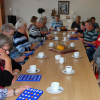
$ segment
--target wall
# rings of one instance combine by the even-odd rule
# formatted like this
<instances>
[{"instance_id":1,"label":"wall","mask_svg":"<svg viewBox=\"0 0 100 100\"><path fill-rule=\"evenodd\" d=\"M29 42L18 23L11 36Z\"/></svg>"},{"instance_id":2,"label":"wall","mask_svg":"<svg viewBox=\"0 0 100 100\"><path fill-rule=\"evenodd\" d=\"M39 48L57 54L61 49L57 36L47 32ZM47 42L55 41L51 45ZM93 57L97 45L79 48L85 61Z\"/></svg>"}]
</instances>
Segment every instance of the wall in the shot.
<instances>
[{"instance_id":1,"label":"wall","mask_svg":"<svg viewBox=\"0 0 100 100\"><path fill-rule=\"evenodd\" d=\"M30 22L29 23L31 16L35 15L35 16L39 17L41 16L37 13L37 9L40 7L44 8L46 11L43 15L48 17L48 27L50 23L51 18L52 19L50 15L51 15L51 12L54 7L57 11L58 9L58 0L4 0L5 2L5 6L6 18L7 20L7 15L11 14L10 10L8 9L11 8L12 8L12 14L17 16L17 19L20 19L21 18L25 20L28 24L29 26ZM95 16L97 20L96 20L100 25L100 7L99 3L100 5L100 0L69 0L70 2L70 13L74 13L74 18L77 15L81 15L82 19L83 20L87 20L85 19L92 17L90 16ZM62 18L66 15L62 16L60 17ZM64 0L59 0L62 1Z\"/></svg>"}]
</instances>

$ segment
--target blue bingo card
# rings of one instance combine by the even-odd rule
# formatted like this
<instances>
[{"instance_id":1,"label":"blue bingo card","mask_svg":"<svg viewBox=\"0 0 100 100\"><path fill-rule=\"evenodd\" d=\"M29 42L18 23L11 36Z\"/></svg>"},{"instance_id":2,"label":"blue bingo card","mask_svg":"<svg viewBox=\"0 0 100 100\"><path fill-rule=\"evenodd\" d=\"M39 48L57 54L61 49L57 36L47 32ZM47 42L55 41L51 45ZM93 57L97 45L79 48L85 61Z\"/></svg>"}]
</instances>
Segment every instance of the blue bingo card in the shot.
<instances>
[{"instance_id":1,"label":"blue bingo card","mask_svg":"<svg viewBox=\"0 0 100 100\"><path fill-rule=\"evenodd\" d=\"M30 88L26 89L16 100L38 100L38 99L43 93L43 91L41 90Z\"/></svg>"},{"instance_id":2,"label":"blue bingo card","mask_svg":"<svg viewBox=\"0 0 100 100\"><path fill-rule=\"evenodd\" d=\"M40 81L40 80L42 76L43 75L20 75L17 80L18 81Z\"/></svg>"}]
</instances>

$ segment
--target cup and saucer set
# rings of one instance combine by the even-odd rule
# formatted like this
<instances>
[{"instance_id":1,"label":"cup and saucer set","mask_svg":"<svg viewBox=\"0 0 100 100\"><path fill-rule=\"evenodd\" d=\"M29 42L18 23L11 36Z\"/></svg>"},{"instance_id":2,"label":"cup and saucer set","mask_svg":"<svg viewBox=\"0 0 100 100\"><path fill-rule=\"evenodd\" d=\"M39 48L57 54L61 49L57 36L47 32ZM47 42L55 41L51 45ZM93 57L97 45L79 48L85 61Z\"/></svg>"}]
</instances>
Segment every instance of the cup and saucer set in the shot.
<instances>
[{"instance_id":1,"label":"cup and saucer set","mask_svg":"<svg viewBox=\"0 0 100 100\"><path fill-rule=\"evenodd\" d=\"M78 59L82 57L83 56L79 55L79 52L73 52L75 53L71 56L74 58Z\"/></svg>"},{"instance_id":2,"label":"cup and saucer set","mask_svg":"<svg viewBox=\"0 0 100 100\"><path fill-rule=\"evenodd\" d=\"M69 47L70 46L71 47L75 47L76 45L74 43L70 43Z\"/></svg>"},{"instance_id":3,"label":"cup and saucer set","mask_svg":"<svg viewBox=\"0 0 100 100\"><path fill-rule=\"evenodd\" d=\"M62 70L62 73L67 74L75 74L76 73L75 70L72 70L72 66L66 66L64 70Z\"/></svg>"},{"instance_id":4,"label":"cup and saucer set","mask_svg":"<svg viewBox=\"0 0 100 100\"><path fill-rule=\"evenodd\" d=\"M67 37L63 37L63 40L61 41L65 41L63 42L67 41Z\"/></svg>"},{"instance_id":5,"label":"cup and saucer set","mask_svg":"<svg viewBox=\"0 0 100 100\"><path fill-rule=\"evenodd\" d=\"M60 86L60 83L58 82L52 82L50 87L47 88L47 92L53 94L58 94L63 92L64 90L64 88Z\"/></svg>"},{"instance_id":6,"label":"cup and saucer set","mask_svg":"<svg viewBox=\"0 0 100 100\"><path fill-rule=\"evenodd\" d=\"M56 35L56 38L55 36L53 40L58 41L59 41L59 39Z\"/></svg>"},{"instance_id":7,"label":"cup and saucer set","mask_svg":"<svg viewBox=\"0 0 100 100\"><path fill-rule=\"evenodd\" d=\"M53 48L54 47L54 43L53 42L49 42L49 43L48 47Z\"/></svg>"},{"instance_id":8,"label":"cup and saucer set","mask_svg":"<svg viewBox=\"0 0 100 100\"><path fill-rule=\"evenodd\" d=\"M37 56L36 57L36 58L43 59L47 57L47 56L44 55L44 52L39 52Z\"/></svg>"},{"instance_id":9,"label":"cup and saucer set","mask_svg":"<svg viewBox=\"0 0 100 100\"><path fill-rule=\"evenodd\" d=\"M31 73L34 74L40 72L40 70L36 68L38 67L35 65L30 65L30 68L26 70L27 73Z\"/></svg>"}]
</instances>

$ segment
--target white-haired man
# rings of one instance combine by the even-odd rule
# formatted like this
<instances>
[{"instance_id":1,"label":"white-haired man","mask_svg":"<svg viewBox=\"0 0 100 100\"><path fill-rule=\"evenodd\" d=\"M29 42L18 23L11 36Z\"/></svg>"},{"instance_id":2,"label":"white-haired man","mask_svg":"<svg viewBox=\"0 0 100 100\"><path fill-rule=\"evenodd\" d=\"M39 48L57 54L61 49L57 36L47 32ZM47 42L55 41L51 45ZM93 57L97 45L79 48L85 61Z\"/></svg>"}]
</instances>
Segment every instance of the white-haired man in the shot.
<instances>
[{"instance_id":1,"label":"white-haired man","mask_svg":"<svg viewBox=\"0 0 100 100\"><path fill-rule=\"evenodd\" d=\"M25 35L24 35L26 31L26 23L24 21L21 20L17 21L17 22L15 26L16 26L16 30L18 30L14 33L13 40L14 45L19 51L20 52L30 51L33 50L35 47L35 45L30 43L27 39Z\"/></svg>"}]
</instances>

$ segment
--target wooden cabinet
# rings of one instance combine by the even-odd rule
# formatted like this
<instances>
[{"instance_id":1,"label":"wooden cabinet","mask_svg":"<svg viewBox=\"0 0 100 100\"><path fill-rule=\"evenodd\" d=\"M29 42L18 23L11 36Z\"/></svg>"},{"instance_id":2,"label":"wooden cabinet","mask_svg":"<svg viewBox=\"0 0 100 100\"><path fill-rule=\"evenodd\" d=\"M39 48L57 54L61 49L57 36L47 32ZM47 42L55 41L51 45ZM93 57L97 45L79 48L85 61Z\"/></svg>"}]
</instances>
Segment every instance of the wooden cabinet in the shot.
<instances>
[{"instance_id":1,"label":"wooden cabinet","mask_svg":"<svg viewBox=\"0 0 100 100\"><path fill-rule=\"evenodd\" d=\"M1 27L3 23L4 25L5 21L5 13L4 4L4 0L0 0L0 33L1 31Z\"/></svg>"}]
</instances>

